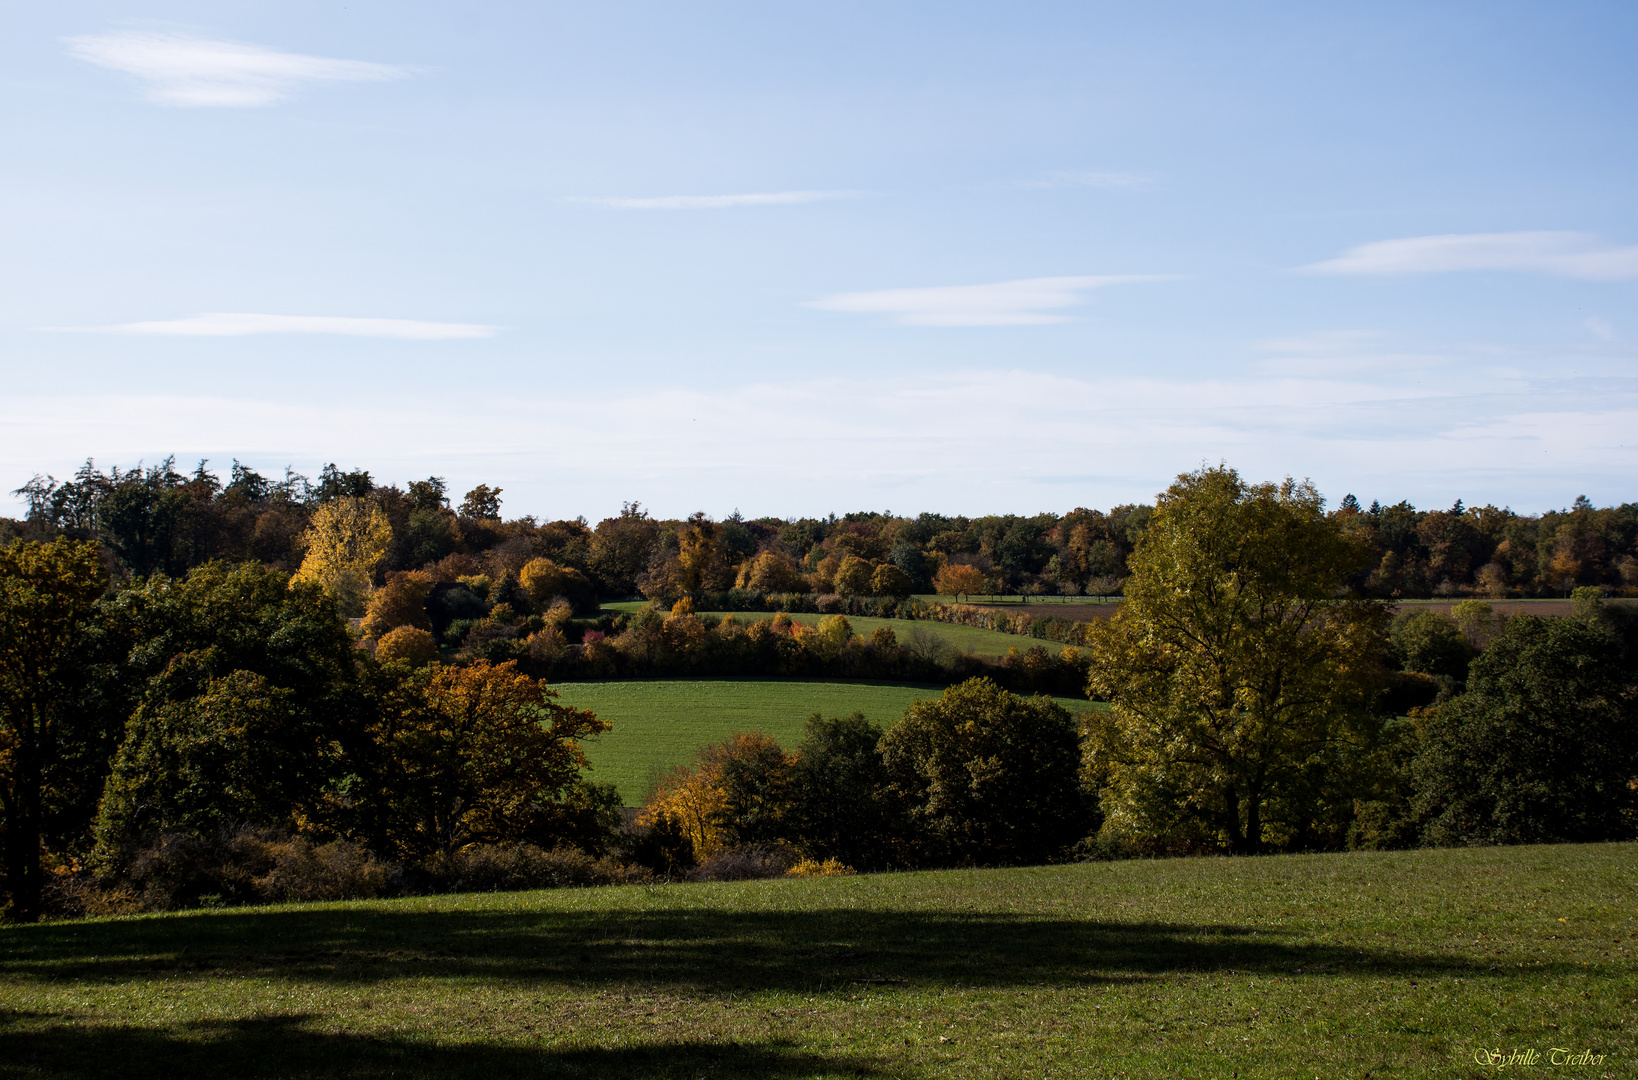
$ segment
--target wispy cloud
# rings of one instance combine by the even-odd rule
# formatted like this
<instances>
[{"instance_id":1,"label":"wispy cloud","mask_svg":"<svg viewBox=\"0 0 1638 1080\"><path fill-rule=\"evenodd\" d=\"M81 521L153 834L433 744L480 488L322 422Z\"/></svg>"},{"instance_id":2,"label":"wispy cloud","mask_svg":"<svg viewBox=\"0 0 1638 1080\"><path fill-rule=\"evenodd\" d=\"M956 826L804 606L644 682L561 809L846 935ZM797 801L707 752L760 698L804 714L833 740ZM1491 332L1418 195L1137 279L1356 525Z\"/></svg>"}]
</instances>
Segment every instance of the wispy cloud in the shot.
<instances>
[{"instance_id":1,"label":"wispy cloud","mask_svg":"<svg viewBox=\"0 0 1638 1080\"><path fill-rule=\"evenodd\" d=\"M662 517L736 505L782 516L861 506L954 513L1023 512L1148 500L1178 472L1224 457L1253 478L1311 475L1328 495L1447 506L1455 498L1525 507L1559 506L1582 490L1597 502L1627 498L1638 459L1638 381L1629 360L1606 375L1571 377L1565 358L1547 351L1524 365L1536 373L1490 377L1465 366L1360 379L1127 374L1110 370L1070 378L1023 370L935 371L914 377L811 380L693 388L652 384L494 396L454 388L434 401L412 386L387 386L374 396L267 394L237 398L12 394L0 399L0 474L12 488L37 471L65 475L89 454L108 461L154 460L168 453L222 463L235 456L272 471L292 460L306 472L329 460L355 461L385 476L450 475L455 490L480 481L506 487L509 512L598 516L619 511L614 493L648 495ZM553 446L554 469L540 469L540 447ZM778 446L777 454L747 454L746 446Z\"/></svg>"},{"instance_id":2,"label":"wispy cloud","mask_svg":"<svg viewBox=\"0 0 1638 1080\"><path fill-rule=\"evenodd\" d=\"M904 325L956 327L1038 325L1068 322L1073 317L1052 312L1080 304L1086 291L1117 284L1175 280L1177 275L1105 275L1044 277L974 285L893 289L839 294L809 302L806 306L832 311L889 315Z\"/></svg>"},{"instance_id":3,"label":"wispy cloud","mask_svg":"<svg viewBox=\"0 0 1638 1080\"><path fill-rule=\"evenodd\" d=\"M288 97L304 83L331 81L376 82L406 78L415 72L400 66L282 52L258 46L171 33L130 31L66 38L72 56L96 65L135 76L143 82L146 99L159 104L173 106L251 107L271 105Z\"/></svg>"},{"instance_id":4,"label":"wispy cloud","mask_svg":"<svg viewBox=\"0 0 1638 1080\"><path fill-rule=\"evenodd\" d=\"M799 190L795 191L712 195L679 195L648 197L576 196L568 197L566 201L588 203L626 209L719 209L744 206L790 205L861 197L865 192L849 190Z\"/></svg>"},{"instance_id":5,"label":"wispy cloud","mask_svg":"<svg viewBox=\"0 0 1638 1080\"><path fill-rule=\"evenodd\" d=\"M218 313L193 315L171 320L149 321L94 327L40 327L43 331L202 337L229 337L285 333L320 334L414 340L493 338L499 327L481 324L437 322L405 319L282 315L245 313Z\"/></svg>"},{"instance_id":6,"label":"wispy cloud","mask_svg":"<svg viewBox=\"0 0 1638 1080\"><path fill-rule=\"evenodd\" d=\"M1595 281L1619 281L1638 278L1638 246L1620 246L1608 243L1593 233L1562 231L1527 231L1503 233L1451 234L1394 239L1358 245L1336 258L1301 268L1308 273L1350 275L1398 275L1480 270L1535 272L1559 277Z\"/></svg>"},{"instance_id":7,"label":"wispy cloud","mask_svg":"<svg viewBox=\"0 0 1638 1080\"><path fill-rule=\"evenodd\" d=\"M1026 189L1093 188L1120 190L1136 190L1155 186L1156 180L1152 177L1136 173L1112 171L1052 171L1029 179L1016 182L1013 186Z\"/></svg>"},{"instance_id":8,"label":"wispy cloud","mask_svg":"<svg viewBox=\"0 0 1638 1080\"><path fill-rule=\"evenodd\" d=\"M1253 364L1253 371L1266 375L1308 378L1378 376L1433 370L1453 363L1455 358L1447 353L1408 350L1393 347L1382 332L1365 330L1337 330L1261 340L1253 343L1251 347L1260 353L1273 354Z\"/></svg>"},{"instance_id":9,"label":"wispy cloud","mask_svg":"<svg viewBox=\"0 0 1638 1080\"><path fill-rule=\"evenodd\" d=\"M1613 325L1607 320L1597 316L1587 317L1583 324L1587 330L1593 334L1598 340L1608 342L1615 340L1616 334Z\"/></svg>"}]
</instances>

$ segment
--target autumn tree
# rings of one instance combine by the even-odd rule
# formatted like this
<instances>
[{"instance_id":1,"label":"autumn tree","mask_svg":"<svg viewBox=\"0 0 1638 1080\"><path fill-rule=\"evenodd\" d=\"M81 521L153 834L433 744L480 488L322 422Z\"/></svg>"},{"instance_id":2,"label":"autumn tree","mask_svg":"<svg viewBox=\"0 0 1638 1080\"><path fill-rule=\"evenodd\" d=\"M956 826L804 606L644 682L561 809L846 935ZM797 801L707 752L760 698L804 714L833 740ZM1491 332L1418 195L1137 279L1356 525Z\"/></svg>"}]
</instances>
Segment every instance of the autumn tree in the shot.
<instances>
[{"instance_id":1,"label":"autumn tree","mask_svg":"<svg viewBox=\"0 0 1638 1080\"><path fill-rule=\"evenodd\" d=\"M883 563L875 568L870 579L869 590L873 595L899 597L907 597L913 592L914 584L909 575L892 563Z\"/></svg>"},{"instance_id":2,"label":"autumn tree","mask_svg":"<svg viewBox=\"0 0 1638 1080\"><path fill-rule=\"evenodd\" d=\"M671 829L688 838L694 859L702 861L718 852L735 846L771 843L784 838L791 797L791 772L793 761L773 739L758 733L738 734L700 751L692 765L675 768L663 777L637 820L642 827Z\"/></svg>"},{"instance_id":3,"label":"autumn tree","mask_svg":"<svg viewBox=\"0 0 1638 1080\"><path fill-rule=\"evenodd\" d=\"M365 637L378 639L392 630L401 627L411 627L431 631L431 622L425 606L434 584L429 575L416 571L388 573L385 585L372 593L366 606L361 628Z\"/></svg>"},{"instance_id":4,"label":"autumn tree","mask_svg":"<svg viewBox=\"0 0 1638 1080\"><path fill-rule=\"evenodd\" d=\"M793 560L779 552L770 550L761 553L743 565L736 583L738 587L765 593L807 592L808 585Z\"/></svg>"},{"instance_id":5,"label":"autumn tree","mask_svg":"<svg viewBox=\"0 0 1638 1080\"><path fill-rule=\"evenodd\" d=\"M306 554L294 580L301 582L316 582L332 595L345 613L351 615L362 614L364 599L372 584L374 573L388 552L392 539L391 525L385 513L374 503L361 498L341 497L320 507L313 513L303 539Z\"/></svg>"},{"instance_id":6,"label":"autumn tree","mask_svg":"<svg viewBox=\"0 0 1638 1080\"><path fill-rule=\"evenodd\" d=\"M0 550L0 809L4 810L3 843L10 918L34 922L40 915L42 876L40 857L45 793L60 755L57 738L64 719L61 713L71 696L65 683L69 657L85 632L87 617L106 584L96 544L60 538L49 543L14 542Z\"/></svg>"},{"instance_id":7,"label":"autumn tree","mask_svg":"<svg viewBox=\"0 0 1638 1080\"><path fill-rule=\"evenodd\" d=\"M450 852L472 842L530 841L550 848L558 838L550 834L566 800L571 800L588 764L578 740L610 729L595 713L563 705L544 683L517 672L512 660L496 665L481 660L460 668L435 664L404 673L384 694L377 740L384 756L378 788L369 798L375 831L407 857Z\"/></svg>"},{"instance_id":8,"label":"autumn tree","mask_svg":"<svg viewBox=\"0 0 1638 1080\"><path fill-rule=\"evenodd\" d=\"M982 572L975 566L951 563L941 567L934 577L934 586L940 595L964 595L981 594L987 591L988 585Z\"/></svg>"},{"instance_id":9,"label":"autumn tree","mask_svg":"<svg viewBox=\"0 0 1638 1080\"><path fill-rule=\"evenodd\" d=\"M430 631L419 627L403 625L384 633L376 644L375 656L378 661L403 660L415 666L428 663L438 658L437 644Z\"/></svg>"},{"instance_id":10,"label":"autumn tree","mask_svg":"<svg viewBox=\"0 0 1638 1080\"><path fill-rule=\"evenodd\" d=\"M1163 494L1131 559L1125 604L1092 635L1091 693L1112 703L1093 730L1092 758L1112 827L1149 836L1183 836L1243 853L1302 843L1353 751L1371 736L1369 707L1380 685L1379 657L1385 652L1383 606L1338 601L1343 581L1368 562L1369 553L1325 517L1322 498L1310 483L1248 484L1232 469L1222 466L1183 475Z\"/></svg>"},{"instance_id":11,"label":"autumn tree","mask_svg":"<svg viewBox=\"0 0 1638 1080\"><path fill-rule=\"evenodd\" d=\"M871 592L871 580L874 567L867 559L854 555L847 555L842 560L835 575L834 586L836 592L846 595L863 595Z\"/></svg>"},{"instance_id":12,"label":"autumn tree","mask_svg":"<svg viewBox=\"0 0 1638 1080\"><path fill-rule=\"evenodd\" d=\"M575 609L585 611L596 607L596 596L592 585L583 574L571 567L562 566L546 558L535 558L524 565L519 574L518 581L536 610L545 611L556 598L566 598Z\"/></svg>"},{"instance_id":13,"label":"autumn tree","mask_svg":"<svg viewBox=\"0 0 1638 1080\"><path fill-rule=\"evenodd\" d=\"M501 517L501 496L503 489L493 488L486 484L479 484L464 495L459 511L459 517L475 521L499 521Z\"/></svg>"}]
</instances>

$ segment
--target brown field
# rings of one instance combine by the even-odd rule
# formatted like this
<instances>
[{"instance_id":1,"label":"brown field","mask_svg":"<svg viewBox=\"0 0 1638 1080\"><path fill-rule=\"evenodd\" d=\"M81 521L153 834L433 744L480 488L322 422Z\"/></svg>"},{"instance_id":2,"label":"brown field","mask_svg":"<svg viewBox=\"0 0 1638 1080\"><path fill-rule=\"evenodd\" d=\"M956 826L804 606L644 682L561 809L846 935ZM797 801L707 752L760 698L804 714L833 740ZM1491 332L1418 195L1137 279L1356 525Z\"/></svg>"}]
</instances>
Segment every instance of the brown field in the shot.
<instances>
[{"instance_id":1,"label":"brown field","mask_svg":"<svg viewBox=\"0 0 1638 1080\"><path fill-rule=\"evenodd\" d=\"M1083 622L1110 617L1120 606L1118 602L1076 604L1056 602L1026 604L1015 602L973 604L978 608L1015 614L1021 612ZM1477 598L1491 605L1495 613L1507 615L1532 614L1544 617L1561 617L1573 614L1573 603L1568 599L1525 599L1517 600L1481 598ZM1397 603L1400 611L1435 611L1447 613L1457 604L1469 597L1452 600L1404 600ZM1638 598L1616 598L1605 601L1611 604L1629 606L1638 605Z\"/></svg>"}]
</instances>

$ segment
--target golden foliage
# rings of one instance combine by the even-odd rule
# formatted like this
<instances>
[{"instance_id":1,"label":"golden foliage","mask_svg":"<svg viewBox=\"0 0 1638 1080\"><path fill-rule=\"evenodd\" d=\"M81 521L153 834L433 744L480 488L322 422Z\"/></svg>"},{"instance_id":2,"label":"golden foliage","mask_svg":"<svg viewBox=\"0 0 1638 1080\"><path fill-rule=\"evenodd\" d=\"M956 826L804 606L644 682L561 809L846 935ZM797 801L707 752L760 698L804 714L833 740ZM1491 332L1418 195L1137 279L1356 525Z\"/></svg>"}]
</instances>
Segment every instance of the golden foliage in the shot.
<instances>
[{"instance_id":1,"label":"golden foliage","mask_svg":"<svg viewBox=\"0 0 1638 1080\"><path fill-rule=\"evenodd\" d=\"M302 565L292 581L317 583L337 599L344 612L350 615L360 613L376 569L386 555L392 540L392 529L386 513L374 502L356 498L342 498L319 507L313 514L302 540L306 553Z\"/></svg>"},{"instance_id":2,"label":"golden foliage","mask_svg":"<svg viewBox=\"0 0 1638 1080\"><path fill-rule=\"evenodd\" d=\"M768 593L806 592L809 586L793 560L779 552L766 551L743 563L736 581L736 587Z\"/></svg>"},{"instance_id":3,"label":"golden foliage","mask_svg":"<svg viewBox=\"0 0 1638 1080\"><path fill-rule=\"evenodd\" d=\"M809 858L804 858L798 862L787 872L787 876L796 877L829 877L852 876L858 872L835 858L819 861Z\"/></svg>"},{"instance_id":4,"label":"golden foliage","mask_svg":"<svg viewBox=\"0 0 1638 1080\"><path fill-rule=\"evenodd\" d=\"M675 767L663 777L638 818L638 824L647 828L666 823L689 839L695 859L702 862L718 852L742 842L767 838L741 835L742 827L756 828L754 823L774 819L787 796L788 776L795 757L785 753L773 739L759 733L735 734L729 741L702 750L694 767Z\"/></svg>"},{"instance_id":5,"label":"golden foliage","mask_svg":"<svg viewBox=\"0 0 1638 1080\"><path fill-rule=\"evenodd\" d=\"M837 569L834 580L834 588L836 592L846 595L862 595L869 592L872 575L875 568L869 560L855 555L848 555L842 559Z\"/></svg>"},{"instance_id":6,"label":"golden foliage","mask_svg":"<svg viewBox=\"0 0 1638 1080\"><path fill-rule=\"evenodd\" d=\"M526 563L519 572L519 582L528 593L537 610L544 608L556 597L581 595L589 589L589 584L579 572L569 567L563 567L547 558L535 558Z\"/></svg>"},{"instance_id":7,"label":"golden foliage","mask_svg":"<svg viewBox=\"0 0 1638 1080\"><path fill-rule=\"evenodd\" d=\"M405 660L417 666L437 659L438 653L436 644L430 631L417 626L401 625L380 636L374 655L378 661Z\"/></svg>"},{"instance_id":8,"label":"golden foliage","mask_svg":"<svg viewBox=\"0 0 1638 1080\"><path fill-rule=\"evenodd\" d=\"M433 584L431 577L423 572L389 572L385 585L371 594L360 629L365 637L380 639L390 631L400 627L413 627L430 631L431 623L425 606Z\"/></svg>"}]
</instances>

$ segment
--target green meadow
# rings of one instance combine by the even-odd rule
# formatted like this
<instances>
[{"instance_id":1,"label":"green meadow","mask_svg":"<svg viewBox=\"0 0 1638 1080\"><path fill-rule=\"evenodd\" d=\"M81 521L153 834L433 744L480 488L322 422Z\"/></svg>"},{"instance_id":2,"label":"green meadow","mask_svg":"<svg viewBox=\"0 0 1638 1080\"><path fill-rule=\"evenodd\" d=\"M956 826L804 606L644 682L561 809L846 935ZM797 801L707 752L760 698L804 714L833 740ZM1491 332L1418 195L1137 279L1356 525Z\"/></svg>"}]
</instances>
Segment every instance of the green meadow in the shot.
<instances>
[{"instance_id":1,"label":"green meadow","mask_svg":"<svg viewBox=\"0 0 1638 1080\"><path fill-rule=\"evenodd\" d=\"M0 1077L439 1077L751 1078L1284 1077L1638 1076L1638 964L1638 846L1625 844L1125 862L695 885L666 885L277 907L0 927ZM1536 1067L1507 1066L1497 1054L1535 1055Z\"/></svg>"},{"instance_id":2,"label":"green meadow","mask_svg":"<svg viewBox=\"0 0 1638 1080\"><path fill-rule=\"evenodd\" d=\"M657 680L556 684L561 703L590 709L614 724L612 730L583 744L592 765L591 779L617 784L626 805L641 805L655 778L672 766L689 762L698 748L742 732L762 732L791 750L799 743L806 718L815 711L827 716L845 716L857 711L884 727L899 719L915 699L938 696L944 688L929 685L802 681L775 679L707 679L699 680ZM1058 698L1057 702L1078 713L1093 705L1086 700Z\"/></svg>"},{"instance_id":3,"label":"green meadow","mask_svg":"<svg viewBox=\"0 0 1638 1080\"><path fill-rule=\"evenodd\" d=\"M855 633L868 636L879 627L888 627L894 630L900 644L908 644L911 636L918 631L939 638L958 651L983 656L1003 656L1012 648L1026 649L1039 643L1054 651L1063 647L1051 641L1038 641L1026 637L981 629L926 620L891 619L849 615L847 619ZM731 614L743 623L773 619L773 614L764 612L703 612L721 619ZM602 610L629 613L643 606L643 601L605 603ZM811 613L792 613L791 619L810 625L814 625L827 616Z\"/></svg>"}]
</instances>

